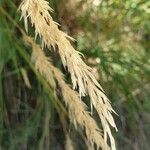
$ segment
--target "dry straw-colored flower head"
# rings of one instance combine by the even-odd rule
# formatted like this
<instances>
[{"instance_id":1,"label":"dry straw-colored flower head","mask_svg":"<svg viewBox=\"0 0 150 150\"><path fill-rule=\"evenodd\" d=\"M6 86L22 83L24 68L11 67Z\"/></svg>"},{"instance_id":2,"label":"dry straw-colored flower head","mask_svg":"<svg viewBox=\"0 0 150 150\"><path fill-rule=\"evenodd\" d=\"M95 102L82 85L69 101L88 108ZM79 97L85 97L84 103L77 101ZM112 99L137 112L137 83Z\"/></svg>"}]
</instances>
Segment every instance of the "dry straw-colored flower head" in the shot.
<instances>
[{"instance_id":1,"label":"dry straw-colored flower head","mask_svg":"<svg viewBox=\"0 0 150 150\"><path fill-rule=\"evenodd\" d=\"M59 70L55 67L52 64L49 60L45 55L40 46L35 43L34 43L33 39L29 37L25 37L25 42L31 45L32 45L32 60L34 64L37 71L48 81L49 85L53 86L53 80L52 80L47 79L47 76L51 75L51 78L54 79L54 77L57 81L60 87L62 93L63 99L68 107L70 120L73 122L77 129L77 125L79 125L85 129L86 135L87 138L90 144L92 149L94 149L94 143L96 144L97 148L97 149L102 148L103 150L107 149L108 150L110 149L109 146L104 144L105 143L100 130L95 121L90 115L88 111L86 110L87 108L87 106L81 101L79 96L76 91L72 90L70 86L69 85L65 83L63 75L60 70ZM42 66L41 64L42 61Z\"/></svg>"},{"instance_id":2,"label":"dry straw-colored flower head","mask_svg":"<svg viewBox=\"0 0 150 150\"><path fill-rule=\"evenodd\" d=\"M80 96L80 98L88 94L91 100L91 110L93 105L95 109L99 115L104 131L104 137L105 143L107 146L108 137L109 137L111 145L112 150L115 150L115 143L110 128L110 126L114 127L117 130L114 120L111 113L114 112L114 111L111 106L110 102L104 93L103 89L102 88L91 72L91 68L84 63L81 57L82 56L79 52L74 49L69 40L71 39L72 41L72 38L62 31L58 29L58 23L54 22L50 14L53 10L50 7L48 2L44 0L23 0L21 4L19 9L20 9L22 13L22 17L24 18L25 26L26 30L28 30L28 20L30 20L35 29L35 38L36 38L38 34L41 38L42 40L42 47L47 46L50 50L52 46L55 50L56 45L58 47L58 51L62 61L63 65L67 68L70 73L73 85L73 89L77 89L78 88ZM67 93L65 96L68 97ZM64 90L66 89L61 89Z\"/></svg>"}]
</instances>

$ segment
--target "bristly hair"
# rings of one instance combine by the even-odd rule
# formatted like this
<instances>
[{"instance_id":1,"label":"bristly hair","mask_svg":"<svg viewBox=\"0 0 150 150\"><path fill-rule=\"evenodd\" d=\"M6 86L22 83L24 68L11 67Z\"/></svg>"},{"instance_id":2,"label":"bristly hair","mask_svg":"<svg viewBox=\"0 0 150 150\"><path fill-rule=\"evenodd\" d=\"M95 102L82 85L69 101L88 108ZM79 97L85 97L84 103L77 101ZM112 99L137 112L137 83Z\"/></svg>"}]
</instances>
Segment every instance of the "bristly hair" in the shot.
<instances>
[{"instance_id":1,"label":"bristly hair","mask_svg":"<svg viewBox=\"0 0 150 150\"><path fill-rule=\"evenodd\" d=\"M108 136L109 136L110 141L112 150L115 150L115 142L110 129L110 125L116 129L116 131L118 131L111 113L113 112L115 113L112 107L111 106L110 102L104 93L104 91L101 86L95 78L93 74L91 72L91 68L85 64L81 58L81 54L77 51L74 49L69 40L71 39L72 41L72 38L62 31L58 29L58 23L54 22L49 12L53 11L48 2L44 0L23 0L19 8L21 10L22 14L21 18L24 18L25 26L26 30L28 30L28 20L29 18L31 22L35 29L35 38L36 38L38 34L41 38L42 40L42 44L43 48L45 46L51 49L51 45L55 50L55 46L57 45L59 54L63 63L64 67L67 67L72 79L73 89L79 88L79 90L80 98L88 94L91 100L91 110L93 105L94 107L98 113L104 130L104 137L105 143L107 146Z\"/></svg>"}]
</instances>

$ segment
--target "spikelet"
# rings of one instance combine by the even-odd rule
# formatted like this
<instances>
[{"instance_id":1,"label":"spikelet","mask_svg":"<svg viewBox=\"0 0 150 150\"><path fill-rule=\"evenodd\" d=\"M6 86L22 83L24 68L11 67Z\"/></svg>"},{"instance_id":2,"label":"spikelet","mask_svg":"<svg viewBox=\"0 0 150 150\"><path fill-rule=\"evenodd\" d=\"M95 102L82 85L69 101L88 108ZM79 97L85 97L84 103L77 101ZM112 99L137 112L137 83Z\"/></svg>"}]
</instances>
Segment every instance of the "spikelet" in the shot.
<instances>
[{"instance_id":1,"label":"spikelet","mask_svg":"<svg viewBox=\"0 0 150 150\"><path fill-rule=\"evenodd\" d=\"M28 30L28 25L27 21L30 19L31 22L35 29L35 38L36 38L38 34L41 38L43 47L45 46L51 49L51 45L55 50L56 45L58 47L58 51L62 61L63 65L68 68L68 70L70 73L73 85L73 89L77 89L78 86L79 90L80 97L87 95L89 95L91 100L91 110L93 105L94 107L98 113L101 120L104 131L104 135L105 143L107 146L108 137L109 137L111 145L112 150L115 150L115 143L110 129L110 125L116 129L116 131L118 131L111 113L114 112L114 111L111 106L110 102L106 96L105 97L104 91L91 72L91 68L85 64L81 58L82 55L77 51L74 49L69 40L69 39L73 39L66 34L58 29L58 23L54 22L49 12L53 11L50 7L48 2L44 0L23 0L21 4L19 9L21 10L22 14L21 18L24 18L25 26L26 30Z\"/></svg>"},{"instance_id":2,"label":"spikelet","mask_svg":"<svg viewBox=\"0 0 150 150\"><path fill-rule=\"evenodd\" d=\"M51 77L56 79L61 89L62 95L65 102L68 107L69 111L69 116L72 123L77 127L77 125L79 125L85 129L86 135L87 138L93 150L94 150L94 142L97 146L97 149L101 148L104 150L108 150L110 149L108 145L105 145L105 143L100 130L95 121L90 115L88 111L86 109L87 107L84 102L81 101L79 96L78 95L75 91L71 89L69 85L65 83L63 75L57 68L53 66L49 60L44 54L44 53L40 47L36 44L34 43L33 39L29 37L25 37L26 44L27 43L28 43L32 45L32 60L34 63L36 70L38 70L41 75L46 79L49 74L49 73L53 75ZM50 85L52 84L53 86L53 82L51 82L51 80L47 80ZM42 62L43 65L39 64Z\"/></svg>"},{"instance_id":3,"label":"spikelet","mask_svg":"<svg viewBox=\"0 0 150 150\"><path fill-rule=\"evenodd\" d=\"M74 147L71 139L69 135L66 135L65 149L66 150L74 150Z\"/></svg>"}]
</instances>

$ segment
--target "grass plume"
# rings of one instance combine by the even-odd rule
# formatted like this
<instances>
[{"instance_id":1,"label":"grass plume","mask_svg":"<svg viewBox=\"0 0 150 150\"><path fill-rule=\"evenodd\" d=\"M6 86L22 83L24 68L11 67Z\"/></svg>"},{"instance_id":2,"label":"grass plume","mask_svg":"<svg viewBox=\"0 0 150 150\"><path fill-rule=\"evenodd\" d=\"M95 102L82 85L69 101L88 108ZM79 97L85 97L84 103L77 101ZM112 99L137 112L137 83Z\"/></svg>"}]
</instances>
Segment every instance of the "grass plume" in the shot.
<instances>
[{"instance_id":1,"label":"grass plume","mask_svg":"<svg viewBox=\"0 0 150 150\"><path fill-rule=\"evenodd\" d=\"M92 137L87 135L91 134L89 128L93 127L96 131L97 127L91 123L85 124L85 127L90 126L86 131L87 137L91 139L91 143L95 139L98 147L102 146L101 147L106 149L107 145L108 137L109 137L111 144L111 150L115 150L115 142L111 132L110 126L114 127L118 131L112 116L113 109L101 86L95 78L91 72L92 68L91 68L85 64L81 57L82 56L79 52L74 49L69 40L72 40L72 38L62 31L58 29L58 23L54 22L49 12L53 11L48 2L44 0L23 0L19 8L21 10L22 16L20 17L24 18L25 27L28 32L28 20L30 20L35 29L35 40L38 35L42 38L42 47L46 47L51 49L51 45L55 49L56 45L58 47L58 51L62 61L64 67L67 67L72 79L73 89L78 89L80 98L71 90L70 91L71 94L67 94L70 87L66 86L64 80L60 74L51 66L52 71L53 69L54 77L59 81L59 85L61 88L65 101L69 108L70 112L71 118L80 124L83 125L86 119L88 113L80 115L82 111L83 113L84 103L80 99L82 96L89 95L91 102L91 111L93 106L97 112L101 120L104 132L104 143L102 138L94 138L99 136L92 133ZM75 103L71 104L70 99L75 99L80 104L75 106L81 111L77 112L74 108L72 108ZM49 74L46 69L38 72L41 72L49 78ZM41 60L38 62L36 59L36 66L41 64ZM83 117L78 117L81 115ZM98 139L100 142L100 143L97 141ZM44 69L44 65L42 69ZM49 66L49 64L46 68Z\"/></svg>"},{"instance_id":2,"label":"grass plume","mask_svg":"<svg viewBox=\"0 0 150 150\"><path fill-rule=\"evenodd\" d=\"M80 126L85 128L86 134L87 139L88 139L92 146L94 146L94 142L97 146L97 148L108 149L108 145L106 146L105 146L103 138L99 128L93 118L92 118L87 110L86 111L87 107L80 99L80 98L77 93L73 90L71 88L68 84L65 83L63 75L60 70L53 66L49 60L45 55L43 51L40 47L39 45L35 44L32 38L28 37L25 39L26 43L30 43L32 46L32 60L35 65L36 70L46 79L47 79L47 76L52 75L51 78L55 78L57 81L61 89L62 95L65 102L68 107L69 111L69 115L70 119L74 124L76 127L77 129L77 125L81 125ZM53 82L50 81L52 80L47 80L50 85L53 86ZM44 65L41 65L41 61L42 63Z\"/></svg>"}]
</instances>

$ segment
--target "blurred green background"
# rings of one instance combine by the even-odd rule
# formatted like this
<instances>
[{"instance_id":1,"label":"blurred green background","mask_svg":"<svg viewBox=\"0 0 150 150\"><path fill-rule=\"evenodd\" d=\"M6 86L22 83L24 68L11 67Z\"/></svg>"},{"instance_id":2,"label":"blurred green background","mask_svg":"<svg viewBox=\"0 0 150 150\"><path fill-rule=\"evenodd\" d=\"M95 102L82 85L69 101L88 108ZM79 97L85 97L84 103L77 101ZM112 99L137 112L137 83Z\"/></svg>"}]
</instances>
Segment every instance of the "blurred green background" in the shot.
<instances>
[{"instance_id":1,"label":"blurred green background","mask_svg":"<svg viewBox=\"0 0 150 150\"><path fill-rule=\"evenodd\" d=\"M54 10L53 16L54 20L61 24L61 29L76 39L74 46L85 55L85 60L87 64L93 67L93 72L105 90L107 95L112 102L113 107L120 117L114 115L118 129L117 133L113 132L118 150L149 150L150 144L149 140L150 138L150 62L150 1L146 0L59 0L49 0L51 6ZM50 150L48 149L60 150L64 149L65 145L64 127L61 123L60 114L54 102L53 93L55 92L49 87L45 87L45 81L35 73L35 69L30 60L31 49L25 46L18 28L24 29L23 19L20 23L20 12L16 12L21 1L15 0L0 0L0 150ZM66 121L68 125L67 128L71 134L75 149L87 149L84 145L84 141L76 131L73 126ZM55 65L64 71L57 55L57 53L54 58ZM30 30L29 35L34 35L34 29ZM65 106L62 102L62 106L65 110ZM67 78L70 77L66 72Z\"/></svg>"}]
</instances>

